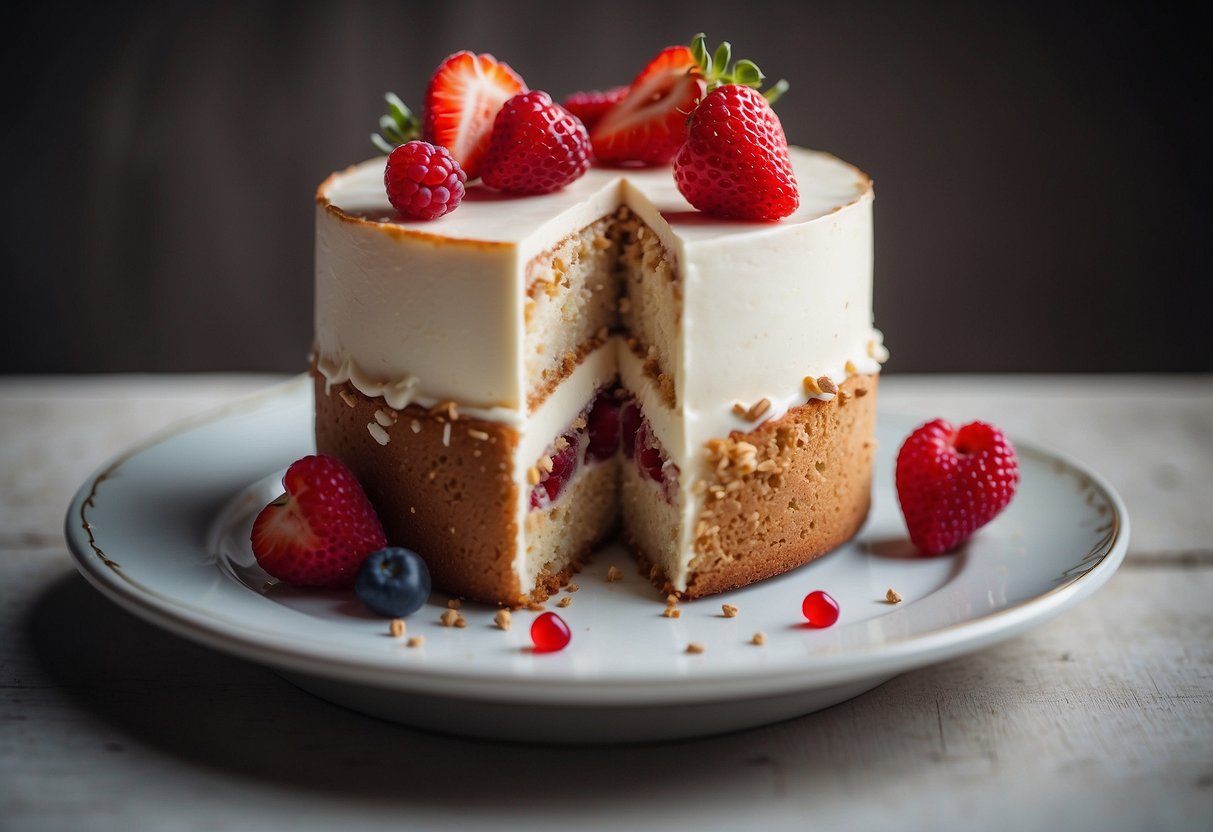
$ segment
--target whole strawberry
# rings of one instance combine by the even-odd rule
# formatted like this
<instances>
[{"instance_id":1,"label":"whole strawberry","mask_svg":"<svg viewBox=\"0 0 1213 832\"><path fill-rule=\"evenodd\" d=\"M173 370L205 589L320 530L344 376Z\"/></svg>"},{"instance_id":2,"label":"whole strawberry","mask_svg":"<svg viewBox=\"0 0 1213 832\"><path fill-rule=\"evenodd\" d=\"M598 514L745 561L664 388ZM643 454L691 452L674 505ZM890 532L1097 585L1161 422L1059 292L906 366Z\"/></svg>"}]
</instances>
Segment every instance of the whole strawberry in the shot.
<instances>
[{"instance_id":1,"label":"whole strawberry","mask_svg":"<svg viewBox=\"0 0 1213 832\"><path fill-rule=\"evenodd\" d=\"M257 516L251 532L252 549L259 565L272 576L293 585L312 587L344 587L352 584L362 561L371 553L386 546L386 540L380 521L353 473L342 463L331 457L317 455L301 458L288 468L282 481L286 492L266 506Z\"/></svg>"},{"instance_id":2,"label":"whole strawberry","mask_svg":"<svg viewBox=\"0 0 1213 832\"><path fill-rule=\"evenodd\" d=\"M899 501L912 542L926 554L938 554L954 549L1001 512L1014 496L1019 479L1017 458L1011 442L997 427L981 422L968 423L958 430L941 418L918 427L906 440L899 451L896 467L896 485Z\"/></svg>"},{"instance_id":3,"label":"whole strawberry","mask_svg":"<svg viewBox=\"0 0 1213 832\"><path fill-rule=\"evenodd\" d=\"M481 177L484 184L502 191L518 194L543 194L561 188L583 175L590 165L590 142L585 128L579 120L541 91L531 91L511 97L500 109L493 125L489 146L482 166Z\"/></svg>"},{"instance_id":4,"label":"whole strawberry","mask_svg":"<svg viewBox=\"0 0 1213 832\"><path fill-rule=\"evenodd\" d=\"M725 84L708 93L692 114L687 139L674 161L674 175L678 189L691 205L704 213L723 218L757 221L776 221L793 213L799 205L798 186L791 166L786 138L781 123L763 94L744 84Z\"/></svg>"},{"instance_id":5,"label":"whole strawberry","mask_svg":"<svg viewBox=\"0 0 1213 832\"><path fill-rule=\"evenodd\" d=\"M451 155L446 148L415 139L396 147L387 158L384 180L389 201L401 214L410 219L429 220L437 219L458 207L464 197L466 176L459 164Z\"/></svg>"}]
</instances>

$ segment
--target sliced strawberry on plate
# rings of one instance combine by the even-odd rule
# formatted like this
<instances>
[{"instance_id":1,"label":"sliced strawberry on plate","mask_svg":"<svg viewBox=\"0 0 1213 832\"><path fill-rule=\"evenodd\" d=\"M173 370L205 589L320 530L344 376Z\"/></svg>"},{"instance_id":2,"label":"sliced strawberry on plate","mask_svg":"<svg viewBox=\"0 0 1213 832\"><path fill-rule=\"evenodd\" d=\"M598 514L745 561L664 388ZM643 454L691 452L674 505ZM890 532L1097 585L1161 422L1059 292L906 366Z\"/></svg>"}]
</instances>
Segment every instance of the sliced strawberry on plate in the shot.
<instances>
[{"instance_id":1,"label":"sliced strawberry on plate","mask_svg":"<svg viewBox=\"0 0 1213 832\"><path fill-rule=\"evenodd\" d=\"M494 119L504 102L528 88L522 78L506 64L499 62L491 55L461 51L446 58L435 72L426 91L424 113L424 139L432 144L446 147L465 172L469 180L479 176L481 163L487 150Z\"/></svg>"},{"instance_id":2,"label":"sliced strawberry on plate","mask_svg":"<svg viewBox=\"0 0 1213 832\"><path fill-rule=\"evenodd\" d=\"M595 156L601 163L612 164L634 162L652 165L668 164L673 158L687 137L686 121L704 92L705 83L701 69L690 49L685 46L670 46L660 52L633 81L626 96L604 114L590 134Z\"/></svg>"},{"instance_id":3,"label":"sliced strawberry on plate","mask_svg":"<svg viewBox=\"0 0 1213 832\"><path fill-rule=\"evenodd\" d=\"M562 103L565 108L580 119L588 131L592 130L607 112L624 98L631 88L627 86L618 86L605 90L576 92L567 97Z\"/></svg>"},{"instance_id":4,"label":"sliced strawberry on plate","mask_svg":"<svg viewBox=\"0 0 1213 832\"><path fill-rule=\"evenodd\" d=\"M255 519L251 535L253 553L259 565L273 577L296 586L341 587L352 585L360 565L369 554L386 546L386 539L379 519L354 474L342 463L331 457L316 455L302 458L288 468L283 478L284 493L264 508Z\"/></svg>"}]
</instances>

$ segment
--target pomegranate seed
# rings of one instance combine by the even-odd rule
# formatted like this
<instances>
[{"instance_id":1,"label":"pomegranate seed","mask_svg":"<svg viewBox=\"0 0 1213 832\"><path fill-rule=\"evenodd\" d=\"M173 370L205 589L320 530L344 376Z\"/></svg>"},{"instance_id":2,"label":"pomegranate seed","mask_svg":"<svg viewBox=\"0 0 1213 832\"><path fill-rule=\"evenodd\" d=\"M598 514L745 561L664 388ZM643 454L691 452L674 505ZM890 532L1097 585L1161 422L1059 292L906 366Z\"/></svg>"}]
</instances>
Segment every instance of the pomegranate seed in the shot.
<instances>
[{"instance_id":1,"label":"pomegranate seed","mask_svg":"<svg viewBox=\"0 0 1213 832\"><path fill-rule=\"evenodd\" d=\"M839 607L836 601L828 594L823 591L818 590L809 593L804 599L801 610L811 626L815 628L825 628L833 625L839 619Z\"/></svg>"},{"instance_id":2,"label":"pomegranate seed","mask_svg":"<svg viewBox=\"0 0 1213 832\"><path fill-rule=\"evenodd\" d=\"M536 618L532 624L530 632L532 641L536 652L556 652L567 646L571 639L571 633L566 623L559 616L552 612L544 612Z\"/></svg>"},{"instance_id":3,"label":"pomegranate seed","mask_svg":"<svg viewBox=\"0 0 1213 832\"><path fill-rule=\"evenodd\" d=\"M620 409L608 391L603 391L596 399L588 415L588 423L589 443L586 456L588 460L604 460L614 456L619 447Z\"/></svg>"}]
</instances>

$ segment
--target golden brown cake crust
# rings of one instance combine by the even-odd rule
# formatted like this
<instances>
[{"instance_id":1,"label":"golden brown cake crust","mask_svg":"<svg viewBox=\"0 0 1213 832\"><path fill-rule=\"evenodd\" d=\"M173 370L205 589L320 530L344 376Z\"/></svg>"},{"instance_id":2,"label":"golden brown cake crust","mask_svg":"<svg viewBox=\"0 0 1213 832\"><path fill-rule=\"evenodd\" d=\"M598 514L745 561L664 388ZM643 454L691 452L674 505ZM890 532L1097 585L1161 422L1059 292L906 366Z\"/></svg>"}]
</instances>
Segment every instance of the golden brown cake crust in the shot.
<instances>
[{"instance_id":1,"label":"golden brown cake crust","mask_svg":"<svg viewBox=\"0 0 1213 832\"><path fill-rule=\"evenodd\" d=\"M380 516L389 543L413 549L425 559L435 586L478 601L516 606L526 602L514 570L516 542L518 493L510 471L519 434L503 424L461 417L451 420L449 411L431 413L415 404L396 412L380 398L370 399L348 384L335 385L326 393L326 381L313 367L317 450L342 460L354 472ZM382 445L374 434L389 439Z\"/></svg>"},{"instance_id":2,"label":"golden brown cake crust","mask_svg":"<svg viewBox=\"0 0 1213 832\"><path fill-rule=\"evenodd\" d=\"M696 598L744 586L796 568L844 543L860 529L869 511L878 375L853 375L845 381L833 401L813 400L744 434L735 431L729 438L710 442L709 455L716 467L714 479L706 485L704 507L694 528L694 548L685 598Z\"/></svg>"}]
</instances>

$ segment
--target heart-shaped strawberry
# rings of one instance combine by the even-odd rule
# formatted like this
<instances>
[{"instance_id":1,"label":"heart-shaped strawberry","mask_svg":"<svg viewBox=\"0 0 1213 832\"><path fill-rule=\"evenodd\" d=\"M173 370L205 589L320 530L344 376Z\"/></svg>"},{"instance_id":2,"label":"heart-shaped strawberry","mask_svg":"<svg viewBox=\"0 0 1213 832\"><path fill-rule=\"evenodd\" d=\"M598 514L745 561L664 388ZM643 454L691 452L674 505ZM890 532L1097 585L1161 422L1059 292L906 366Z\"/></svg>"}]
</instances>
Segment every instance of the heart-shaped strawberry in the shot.
<instances>
[{"instance_id":1,"label":"heart-shaped strawberry","mask_svg":"<svg viewBox=\"0 0 1213 832\"><path fill-rule=\"evenodd\" d=\"M896 485L899 501L912 542L926 554L939 554L955 548L995 517L1008 505L1015 493L1019 478L1017 458L1012 444L1001 430L984 422L971 422L957 430L945 420L937 419L921 426L908 437L899 451L896 467Z\"/></svg>"},{"instance_id":2,"label":"heart-shaped strawberry","mask_svg":"<svg viewBox=\"0 0 1213 832\"><path fill-rule=\"evenodd\" d=\"M297 586L326 587L344 587L352 584L362 561L371 553L386 546L386 540L381 523L354 474L341 462L331 457L317 455L301 458L288 468L282 481L286 492L265 507L256 518L251 533L252 549L259 565L273 577Z\"/></svg>"}]
</instances>

